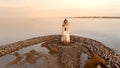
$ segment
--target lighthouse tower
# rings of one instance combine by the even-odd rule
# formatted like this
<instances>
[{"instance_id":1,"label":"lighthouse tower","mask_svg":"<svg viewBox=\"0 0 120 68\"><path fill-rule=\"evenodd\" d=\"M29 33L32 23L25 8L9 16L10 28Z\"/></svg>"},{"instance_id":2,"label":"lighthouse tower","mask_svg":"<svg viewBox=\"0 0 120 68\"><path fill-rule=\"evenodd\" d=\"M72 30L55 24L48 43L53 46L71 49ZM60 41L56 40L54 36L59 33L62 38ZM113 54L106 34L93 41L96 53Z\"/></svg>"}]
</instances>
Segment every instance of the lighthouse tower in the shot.
<instances>
[{"instance_id":1,"label":"lighthouse tower","mask_svg":"<svg viewBox=\"0 0 120 68\"><path fill-rule=\"evenodd\" d=\"M65 43L65 45L70 43L70 39L69 30L69 23L67 19L66 18L63 22L62 27L62 35L61 40L64 45Z\"/></svg>"}]
</instances>

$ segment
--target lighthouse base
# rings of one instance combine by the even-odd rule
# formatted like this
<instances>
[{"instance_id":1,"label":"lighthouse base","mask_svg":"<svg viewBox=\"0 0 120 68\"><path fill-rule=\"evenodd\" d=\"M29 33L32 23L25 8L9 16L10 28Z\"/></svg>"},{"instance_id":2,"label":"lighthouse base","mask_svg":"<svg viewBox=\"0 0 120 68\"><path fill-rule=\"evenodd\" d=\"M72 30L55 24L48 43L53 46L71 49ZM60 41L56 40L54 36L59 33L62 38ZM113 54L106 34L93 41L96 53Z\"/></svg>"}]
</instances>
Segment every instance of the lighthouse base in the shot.
<instances>
[{"instance_id":1,"label":"lighthouse base","mask_svg":"<svg viewBox=\"0 0 120 68\"><path fill-rule=\"evenodd\" d=\"M62 35L62 36L61 40L64 45L66 45L70 44L70 38L69 34L65 34L67 35Z\"/></svg>"}]
</instances>

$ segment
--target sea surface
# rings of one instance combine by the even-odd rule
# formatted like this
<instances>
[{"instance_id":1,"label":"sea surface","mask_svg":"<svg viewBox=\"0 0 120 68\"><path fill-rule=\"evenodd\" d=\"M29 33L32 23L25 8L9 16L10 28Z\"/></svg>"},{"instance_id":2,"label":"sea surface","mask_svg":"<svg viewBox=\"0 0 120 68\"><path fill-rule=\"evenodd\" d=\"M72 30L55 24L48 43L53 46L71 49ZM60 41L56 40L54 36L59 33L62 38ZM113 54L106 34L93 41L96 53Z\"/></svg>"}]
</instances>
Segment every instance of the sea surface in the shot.
<instances>
[{"instance_id":1,"label":"sea surface","mask_svg":"<svg viewBox=\"0 0 120 68\"><path fill-rule=\"evenodd\" d=\"M12 19L0 19L0 46L5 44L12 43L18 41L27 39L40 36L56 34L61 34L62 23L63 23L64 18L24 18L14 19L10 18ZM70 34L72 35L76 35L84 37L91 38L97 40L101 42L107 46L115 50L116 52L120 53L120 19L91 19L75 18L68 18L68 20L70 23ZM26 51L26 52L30 50L30 49L34 49L42 51L47 51L46 49L40 48L39 49L37 45L22 49L19 51L22 52L22 53ZM12 58L13 57L5 58L9 56L5 56L5 57L0 58L0 68L1 68L3 63L6 63L11 60L8 58Z\"/></svg>"}]
</instances>

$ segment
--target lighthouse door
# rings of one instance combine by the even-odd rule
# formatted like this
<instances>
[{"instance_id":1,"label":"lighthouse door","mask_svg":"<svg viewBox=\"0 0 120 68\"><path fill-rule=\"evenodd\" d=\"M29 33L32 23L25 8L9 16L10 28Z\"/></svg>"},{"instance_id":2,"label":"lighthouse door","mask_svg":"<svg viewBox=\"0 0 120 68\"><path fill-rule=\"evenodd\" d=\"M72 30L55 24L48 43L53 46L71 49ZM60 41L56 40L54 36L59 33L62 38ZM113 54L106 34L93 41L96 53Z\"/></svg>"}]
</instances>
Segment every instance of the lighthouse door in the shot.
<instances>
[{"instance_id":1,"label":"lighthouse door","mask_svg":"<svg viewBox=\"0 0 120 68\"><path fill-rule=\"evenodd\" d=\"M65 30L66 32L66 27Z\"/></svg>"}]
</instances>

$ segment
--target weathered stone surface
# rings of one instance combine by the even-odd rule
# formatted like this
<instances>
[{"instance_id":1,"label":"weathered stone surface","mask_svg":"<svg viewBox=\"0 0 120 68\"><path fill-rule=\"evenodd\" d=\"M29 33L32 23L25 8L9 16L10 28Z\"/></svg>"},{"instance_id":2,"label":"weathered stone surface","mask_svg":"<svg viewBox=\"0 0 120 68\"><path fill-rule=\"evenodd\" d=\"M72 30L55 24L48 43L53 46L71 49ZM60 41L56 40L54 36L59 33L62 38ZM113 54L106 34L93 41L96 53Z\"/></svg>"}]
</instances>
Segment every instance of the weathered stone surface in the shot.
<instances>
[{"instance_id":1,"label":"weathered stone surface","mask_svg":"<svg viewBox=\"0 0 120 68\"><path fill-rule=\"evenodd\" d=\"M59 46L58 48L58 52L60 60L61 65L63 65L63 67L61 68L79 68L80 66L80 56L82 51L82 47L80 46Z\"/></svg>"}]
</instances>

